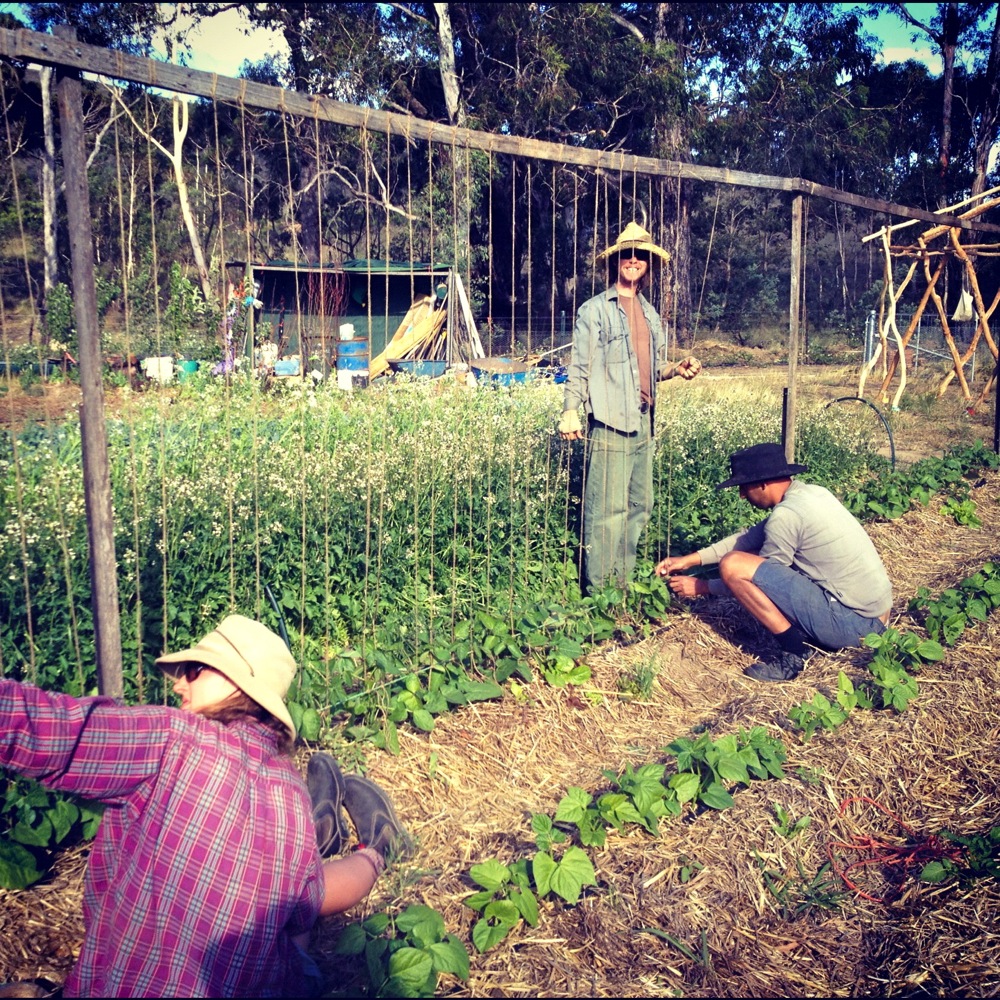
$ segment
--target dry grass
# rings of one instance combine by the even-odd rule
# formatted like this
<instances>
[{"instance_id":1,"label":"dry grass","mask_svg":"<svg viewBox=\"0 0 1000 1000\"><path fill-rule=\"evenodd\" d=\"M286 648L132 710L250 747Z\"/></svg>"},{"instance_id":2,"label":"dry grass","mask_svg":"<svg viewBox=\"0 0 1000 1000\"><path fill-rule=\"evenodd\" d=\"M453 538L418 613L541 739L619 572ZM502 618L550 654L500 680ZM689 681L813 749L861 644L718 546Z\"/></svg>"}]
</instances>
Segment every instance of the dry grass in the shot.
<instances>
[{"instance_id":1,"label":"dry grass","mask_svg":"<svg viewBox=\"0 0 1000 1000\"><path fill-rule=\"evenodd\" d=\"M793 880L790 903L802 900L793 889L800 869L812 877L827 863L829 843L865 834L896 841L902 831L881 813L858 805L840 815L840 802L859 795L874 798L922 837L940 830L983 832L1000 823L1000 716L997 711L999 615L920 676L921 695L905 714L857 712L838 730L804 745L788 731L788 780L757 783L737 794L734 808L664 825L659 839L640 832L609 836L606 848L592 853L600 884L574 908L544 902L540 927L516 929L497 949L475 958L469 984L446 982L442 988L453 996L995 996L1000 994L1000 887L990 881L932 888L904 878L890 904L873 903L846 892L835 909L809 907L791 920L762 880L761 865ZM592 656L593 687L575 692L530 684L523 699L476 705L442 718L432 734L403 733L399 756L371 755L370 775L392 791L400 814L420 845L415 858L385 876L362 913L423 901L444 913L448 927L469 943L473 915L461 902L470 889L469 866L493 856L507 862L532 851L530 813L553 811L568 787L576 784L594 793L607 786L601 770L663 759L663 746L699 726L718 734L761 723L774 731L787 726L788 708L835 683L838 668L857 674L860 651L813 659L800 679L780 686L755 683L741 674L763 637L730 601L704 601L675 616L652 637L629 648L609 647ZM941 516L938 503L869 529L887 564L897 595L894 624L909 629L906 602L920 584L940 591L998 555L1000 475L991 474L974 490L983 529L960 528ZM21 892L0 892L0 979L64 978L81 941L80 895L86 850L63 854L47 884ZM343 919L333 918L318 928L313 948L331 983L351 985L357 972L331 955ZM810 816L810 827L791 841L774 830L775 801L794 818ZM648 696L627 698L620 689L640 673L653 677ZM695 860L704 868L685 882L680 868ZM685 945L694 960L661 935Z\"/></svg>"}]
</instances>

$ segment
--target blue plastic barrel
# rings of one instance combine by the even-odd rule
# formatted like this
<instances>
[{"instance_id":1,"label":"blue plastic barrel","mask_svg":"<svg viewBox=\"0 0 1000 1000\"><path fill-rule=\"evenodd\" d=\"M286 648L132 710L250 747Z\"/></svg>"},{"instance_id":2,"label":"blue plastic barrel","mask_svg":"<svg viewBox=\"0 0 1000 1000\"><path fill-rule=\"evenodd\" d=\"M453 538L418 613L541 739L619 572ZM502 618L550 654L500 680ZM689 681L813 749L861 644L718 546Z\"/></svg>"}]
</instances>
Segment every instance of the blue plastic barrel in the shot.
<instances>
[{"instance_id":1,"label":"blue plastic barrel","mask_svg":"<svg viewBox=\"0 0 1000 1000\"><path fill-rule=\"evenodd\" d=\"M368 340L351 339L353 340L342 340L337 342L337 369L351 371L366 371L369 366Z\"/></svg>"}]
</instances>

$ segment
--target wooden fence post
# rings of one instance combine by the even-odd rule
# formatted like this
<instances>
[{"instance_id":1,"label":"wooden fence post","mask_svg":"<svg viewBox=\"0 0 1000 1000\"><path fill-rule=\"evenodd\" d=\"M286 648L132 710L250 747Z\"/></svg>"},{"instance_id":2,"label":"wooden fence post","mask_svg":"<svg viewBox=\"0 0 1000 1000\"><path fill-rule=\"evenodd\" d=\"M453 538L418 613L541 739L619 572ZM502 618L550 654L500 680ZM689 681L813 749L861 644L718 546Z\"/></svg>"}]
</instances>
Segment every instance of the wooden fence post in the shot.
<instances>
[{"instance_id":1,"label":"wooden fence post","mask_svg":"<svg viewBox=\"0 0 1000 1000\"><path fill-rule=\"evenodd\" d=\"M79 345L78 358L82 393L81 428L84 488L88 530L90 572L99 693L120 698L123 693L121 639L109 465L102 378L102 362L95 287L92 230L84 139L81 85L77 77L61 74L57 90L71 260L74 309ZM58 27L54 30L63 41L75 39L75 31Z\"/></svg>"},{"instance_id":2,"label":"wooden fence post","mask_svg":"<svg viewBox=\"0 0 1000 1000\"><path fill-rule=\"evenodd\" d=\"M801 279L804 211L802 195L795 195L792 204L790 282L788 357L788 384L783 429L785 457L787 462L794 463L795 458L797 402L796 378L800 338Z\"/></svg>"}]
</instances>

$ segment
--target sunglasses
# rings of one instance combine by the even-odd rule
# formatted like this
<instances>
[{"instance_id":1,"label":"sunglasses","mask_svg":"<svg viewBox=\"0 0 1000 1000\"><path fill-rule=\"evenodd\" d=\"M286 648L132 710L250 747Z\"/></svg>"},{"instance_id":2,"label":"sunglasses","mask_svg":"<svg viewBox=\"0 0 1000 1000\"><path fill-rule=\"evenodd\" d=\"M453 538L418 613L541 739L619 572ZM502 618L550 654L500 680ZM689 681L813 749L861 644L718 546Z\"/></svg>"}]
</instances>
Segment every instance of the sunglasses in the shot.
<instances>
[{"instance_id":1,"label":"sunglasses","mask_svg":"<svg viewBox=\"0 0 1000 1000\"><path fill-rule=\"evenodd\" d=\"M193 662L189 662L184 664L171 665L164 668L164 672L174 679L179 679L183 676L187 683L191 684L200 676L203 671L214 669L205 664Z\"/></svg>"}]
</instances>

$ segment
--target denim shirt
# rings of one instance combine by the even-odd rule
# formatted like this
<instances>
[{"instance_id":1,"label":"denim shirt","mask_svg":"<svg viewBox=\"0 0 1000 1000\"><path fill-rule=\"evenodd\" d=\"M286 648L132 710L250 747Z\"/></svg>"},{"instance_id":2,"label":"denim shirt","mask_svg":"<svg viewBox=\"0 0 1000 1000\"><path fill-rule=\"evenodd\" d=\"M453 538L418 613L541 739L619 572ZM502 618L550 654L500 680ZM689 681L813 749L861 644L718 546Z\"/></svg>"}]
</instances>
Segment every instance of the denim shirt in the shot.
<instances>
[{"instance_id":1,"label":"denim shirt","mask_svg":"<svg viewBox=\"0 0 1000 1000\"><path fill-rule=\"evenodd\" d=\"M621 432L634 433L640 431L642 417L638 361L633 347L628 317L620 304L617 287L613 286L606 291L589 299L578 309L564 399L564 410L576 409L582 405L587 415ZM638 299L651 333L651 362L654 384L663 377L666 343L659 317L649 302L640 294Z\"/></svg>"}]
</instances>

